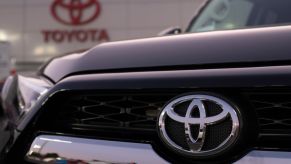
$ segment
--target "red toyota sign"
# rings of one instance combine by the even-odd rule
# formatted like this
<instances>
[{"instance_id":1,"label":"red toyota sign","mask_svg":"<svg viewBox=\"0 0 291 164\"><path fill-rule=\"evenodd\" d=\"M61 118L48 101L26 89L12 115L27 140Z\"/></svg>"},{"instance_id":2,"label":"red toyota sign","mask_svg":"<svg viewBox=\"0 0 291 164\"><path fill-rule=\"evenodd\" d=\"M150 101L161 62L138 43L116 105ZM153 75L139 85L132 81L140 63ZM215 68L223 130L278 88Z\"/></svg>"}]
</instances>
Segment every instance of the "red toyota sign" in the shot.
<instances>
[{"instance_id":1,"label":"red toyota sign","mask_svg":"<svg viewBox=\"0 0 291 164\"><path fill-rule=\"evenodd\" d=\"M61 23L68 25L82 25L87 24L95 20L99 15L101 10L101 6L99 2L96 0L86 0L88 1L80 0L68 0L70 1L64 0L56 0L52 3L51 7L51 11L52 15L55 19ZM58 13L61 11L64 11L64 9L67 13L67 17L62 16ZM90 11L88 10L91 9Z\"/></svg>"},{"instance_id":2,"label":"red toyota sign","mask_svg":"<svg viewBox=\"0 0 291 164\"><path fill-rule=\"evenodd\" d=\"M110 41L109 36L107 30L102 28L101 29L91 28L85 29L79 26L84 25L92 22L97 19L101 12L101 6L98 0L54 0L50 8L51 14L54 19L63 24L72 26L75 28L65 29L47 29L41 31L43 38L44 42L52 42L56 43L71 42L78 42L82 43L87 42L99 42Z\"/></svg>"}]
</instances>

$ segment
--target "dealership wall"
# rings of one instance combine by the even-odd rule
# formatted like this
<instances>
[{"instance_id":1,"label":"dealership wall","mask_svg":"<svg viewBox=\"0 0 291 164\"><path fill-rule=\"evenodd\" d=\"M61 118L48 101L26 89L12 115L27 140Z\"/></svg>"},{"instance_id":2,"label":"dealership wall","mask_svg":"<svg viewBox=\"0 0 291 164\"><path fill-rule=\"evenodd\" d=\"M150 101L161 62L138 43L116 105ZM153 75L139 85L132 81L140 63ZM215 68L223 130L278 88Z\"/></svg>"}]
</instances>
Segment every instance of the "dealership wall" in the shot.
<instances>
[{"instance_id":1,"label":"dealership wall","mask_svg":"<svg viewBox=\"0 0 291 164\"><path fill-rule=\"evenodd\" d=\"M69 20L69 10L61 7L53 10L53 3L60 2L67 4L71 2L70 0L0 0L0 41L6 40L11 42L11 55L15 58L17 62L37 62L46 60L51 57L59 54L63 54L89 48L102 42L111 41L117 41L122 40L156 36L161 30L171 26L178 26L185 28L191 19L195 14L205 0L97 0L92 0L99 2L101 8L98 15L93 21L83 25L81 24L68 25L57 20L54 14L65 20ZM88 8L88 11L75 11L78 12L84 12L84 17L89 17L96 12L94 8ZM79 2L85 3L87 0L80 0Z\"/></svg>"}]
</instances>

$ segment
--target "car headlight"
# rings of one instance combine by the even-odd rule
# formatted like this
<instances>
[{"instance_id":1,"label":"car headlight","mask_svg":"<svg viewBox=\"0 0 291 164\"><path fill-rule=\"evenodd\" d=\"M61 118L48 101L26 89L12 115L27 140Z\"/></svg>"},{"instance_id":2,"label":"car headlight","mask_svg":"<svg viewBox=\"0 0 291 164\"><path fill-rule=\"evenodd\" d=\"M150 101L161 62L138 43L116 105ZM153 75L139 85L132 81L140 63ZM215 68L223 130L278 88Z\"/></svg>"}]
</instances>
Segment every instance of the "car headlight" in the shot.
<instances>
[{"instance_id":1,"label":"car headlight","mask_svg":"<svg viewBox=\"0 0 291 164\"><path fill-rule=\"evenodd\" d=\"M25 111L29 110L37 101L40 97L46 93L51 86L49 83L41 79L26 77L18 75L18 84L17 93L18 105L20 109L20 110Z\"/></svg>"}]
</instances>

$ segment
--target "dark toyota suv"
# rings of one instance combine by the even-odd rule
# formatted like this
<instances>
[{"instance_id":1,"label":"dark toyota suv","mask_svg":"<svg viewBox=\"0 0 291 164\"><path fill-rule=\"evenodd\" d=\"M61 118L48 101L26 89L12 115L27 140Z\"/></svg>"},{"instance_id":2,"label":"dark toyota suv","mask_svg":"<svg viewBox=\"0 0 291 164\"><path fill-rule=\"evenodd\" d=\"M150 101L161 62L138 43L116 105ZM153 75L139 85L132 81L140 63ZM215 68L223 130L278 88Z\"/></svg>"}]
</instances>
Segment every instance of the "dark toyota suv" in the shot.
<instances>
[{"instance_id":1,"label":"dark toyota suv","mask_svg":"<svg viewBox=\"0 0 291 164\"><path fill-rule=\"evenodd\" d=\"M235 163L239 164L250 163L291 163L291 71L291 26L268 27L197 33L109 43L99 45L85 52L54 58L40 70L38 79L21 76L11 76L6 81L2 94L5 118L1 126L0 141L1 163L15 164L24 163L45 163L70 164L90 163L94 164L107 163L115 164L154 163ZM230 7L236 3L247 6L249 13L268 13L270 20L280 23L284 22L291 1L265 0L263 5L262 0L221 0L223 5ZM198 24L194 31L208 31ZM203 11L218 1L209 2ZM204 19L202 11L196 22ZM215 22L215 27L225 27L219 22ZM284 4L281 10L275 10L279 4ZM215 10L230 13L231 9ZM259 4L265 6L260 9ZM223 12L224 17L229 15Z\"/></svg>"}]
</instances>

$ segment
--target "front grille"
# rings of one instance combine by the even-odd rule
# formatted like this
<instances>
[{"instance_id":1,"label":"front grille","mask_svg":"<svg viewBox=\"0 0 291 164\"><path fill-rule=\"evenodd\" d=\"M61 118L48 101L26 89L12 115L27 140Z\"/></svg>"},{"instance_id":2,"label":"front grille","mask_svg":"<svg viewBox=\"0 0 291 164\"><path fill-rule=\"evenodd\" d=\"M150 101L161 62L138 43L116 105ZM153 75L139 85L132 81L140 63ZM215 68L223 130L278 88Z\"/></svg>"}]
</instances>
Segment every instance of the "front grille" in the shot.
<instances>
[{"instance_id":1,"label":"front grille","mask_svg":"<svg viewBox=\"0 0 291 164\"><path fill-rule=\"evenodd\" d=\"M291 146L291 94L290 90L286 89L284 90L274 91L270 91L252 92L247 94L250 102L254 111L255 111L259 129L258 133L259 135L255 145L259 149L286 149L290 150Z\"/></svg>"},{"instance_id":2,"label":"front grille","mask_svg":"<svg viewBox=\"0 0 291 164\"><path fill-rule=\"evenodd\" d=\"M263 92L261 93L250 93L249 96L250 101L254 109L257 114L258 124L259 122L260 133L290 133L291 135L291 93L283 93L269 92L267 93Z\"/></svg>"},{"instance_id":3,"label":"front grille","mask_svg":"<svg viewBox=\"0 0 291 164\"><path fill-rule=\"evenodd\" d=\"M54 122L55 125L61 125L66 127L79 128L108 128L131 129L151 130L155 130L157 117L161 109L174 95L170 94L133 94L125 93L123 94L93 94L75 95L71 96L58 107L60 109L55 117Z\"/></svg>"},{"instance_id":4,"label":"front grille","mask_svg":"<svg viewBox=\"0 0 291 164\"><path fill-rule=\"evenodd\" d=\"M126 92L120 91L106 91L101 92L95 91L85 91L81 92L71 91L61 92L51 97L44 107L43 112L39 120L39 131L67 133L95 137L141 141L161 140L157 136L157 117L164 105L176 96L194 91L181 90L167 91L150 90L141 92L131 91ZM239 89L237 90L226 90L223 95L230 100L242 110L253 111L248 114L256 115L254 119L247 119L254 128L253 130L259 135L258 140L255 141L258 148L291 148L291 90L267 90ZM211 112L206 112L208 116L216 115L222 111L219 110L211 110ZM172 128L175 130L184 130L183 125ZM213 137L207 140L214 140L219 139L215 134ZM193 117L199 117L199 113L193 113ZM218 94L223 92L215 91L210 91ZM206 133L212 133L210 128ZM228 129L222 127L220 131ZM210 104L207 108L213 108Z\"/></svg>"}]
</instances>

